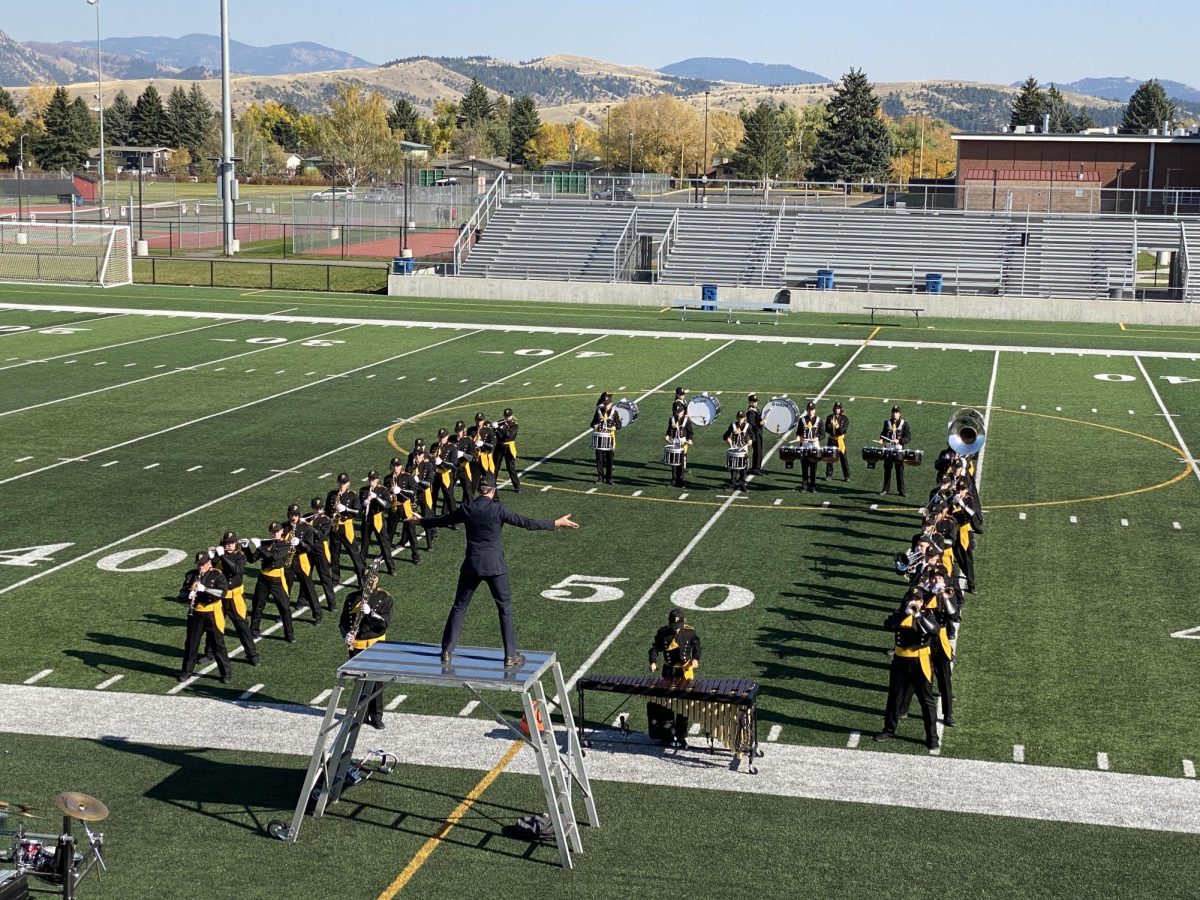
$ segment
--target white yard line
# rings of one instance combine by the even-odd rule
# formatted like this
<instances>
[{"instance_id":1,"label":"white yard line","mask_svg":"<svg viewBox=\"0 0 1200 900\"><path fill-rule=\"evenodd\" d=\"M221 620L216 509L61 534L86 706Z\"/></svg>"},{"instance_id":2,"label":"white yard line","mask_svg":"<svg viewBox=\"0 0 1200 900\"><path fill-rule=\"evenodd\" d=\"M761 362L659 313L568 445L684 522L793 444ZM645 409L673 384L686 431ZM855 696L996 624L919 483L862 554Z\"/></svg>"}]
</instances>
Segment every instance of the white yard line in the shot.
<instances>
[{"instance_id":1,"label":"white yard line","mask_svg":"<svg viewBox=\"0 0 1200 900\"><path fill-rule=\"evenodd\" d=\"M238 700L242 701L247 700L259 691L265 686L263 683L256 683L248 688L239 695Z\"/></svg>"},{"instance_id":2,"label":"white yard line","mask_svg":"<svg viewBox=\"0 0 1200 900\"><path fill-rule=\"evenodd\" d=\"M1013 763L1024 763L1025 759L1025 746L1020 744L1015 744L1013 747Z\"/></svg>"},{"instance_id":3,"label":"white yard line","mask_svg":"<svg viewBox=\"0 0 1200 900\"><path fill-rule=\"evenodd\" d=\"M470 700L457 715L460 717L469 717L480 704L480 701L476 700Z\"/></svg>"},{"instance_id":4,"label":"white yard line","mask_svg":"<svg viewBox=\"0 0 1200 900\"><path fill-rule=\"evenodd\" d=\"M126 313L115 313L108 309L104 315L96 316L84 319L60 324L31 327L24 331L2 332L0 338L35 334L51 328L65 328L74 327L91 322L104 321L123 317ZM0 310L33 311L44 311L39 305L9 304L1 304ZM85 308L75 308L69 311L84 311ZM96 312L95 308L87 308L87 311ZM69 310L47 310L51 311L67 311Z\"/></svg>"},{"instance_id":5,"label":"white yard line","mask_svg":"<svg viewBox=\"0 0 1200 900\"><path fill-rule=\"evenodd\" d=\"M1142 374L1178 443L1179 448L1183 451L1183 456L1196 478L1200 481L1200 469L1195 458L1183 438L1172 416L1166 406L1161 396L1139 357L1135 355L1133 358L1138 368Z\"/></svg>"},{"instance_id":6,"label":"white yard line","mask_svg":"<svg viewBox=\"0 0 1200 900\"><path fill-rule=\"evenodd\" d=\"M332 693L332 689L324 689L316 696L309 701L308 706L320 706L327 700Z\"/></svg>"},{"instance_id":7,"label":"white yard line","mask_svg":"<svg viewBox=\"0 0 1200 900\"><path fill-rule=\"evenodd\" d=\"M178 336L204 330L221 327L228 324L236 324L238 320L229 320L173 332L166 333L124 342L41 358L33 359L7 366L0 366L0 371L17 368L34 364L51 362L61 359L68 359L91 353L111 350L158 339Z\"/></svg>"},{"instance_id":8,"label":"white yard line","mask_svg":"<svg viewBox=\"0 0 1200 900\"><path fill-rule=\"evenodd\" d=\"M124 674L119 674L110 677L95 686L94 690L104 690L111 686L123 678Z\"/></svg>"},{"instance_id":9,"label":"white yard line","mask_svg":"<svg viewBox=\"0 0 1200 900\"><path fill-rule=\"evenodd\" d=\"M158 529L190 517L201 511L236 497L279 478L283 473L273 473L265 477L149 526L59 564L48 568L0 589L2 595L80 562L98 555ZM387 432L394 426L389 424L350 441L342 445L297 464L294 468L301 469L351 448ZM485 384L427 409L407 420L415 421L487 389ZM575 352L594 341L587 341L560 353L544 358L514 373L510 377L514 377ZM401 354L397 358L445 344L458 338L451 339ZM471 332L457 337L469 337L476 332Z\"/></svg>"},{"instance_id":10,"label":"white yard line","mask_svg":"<svg viewBox=\"0 0 1200 900\"><path fill-rule=\"evenodd\" d=\"M773 724L770 728L766 740L768 742L777 742L782 732L782 726L778 724Z\"/></svg>"},{"instance_id":11,"label":"white yard line","mask_svg":"<svg viewBox=\"0 0 1200 900\"><path fill-rule=\"evenodd\" d=\"M24 681L23 684L28 685L32 685L49 675L53 672L53 669L44 669L35 674Z\"/></svg>"},{"instance_id":12,"label":"white yard line","mask_svg":"<svg viewBox=\"0 0 1200 900\"><path fill-rule=\"evenodd\" d=\"M397 708L407 699L407 695L403 694L399 694L385 705L385 711L393 711Z\"/></svg>"},{"instance_id":13,"label":"white yard line","mask_svg":"<svg viewBox=\"0 0 1200 900\"><path fill-rule=\"evenodd\" d=\"M566 683L567 691L573 689L576 683L602 656L685 560L741 494L735 490L720 506L647 590L626 613ZM870 338L862 342L814 399L818 403L849 368L870 343ZM788 436L783 434L764 456L763 463L767 462ZM746 480L751 481L756 477L752 475Z\"/></svg>"},{"instance_id":14,"label":"white yard line","mask_svg":"<svg viewBox=\"0 0 1200 900\"><path fill-rule=\"evenodd\" d=\"M1000 352L996 351L994 355L993 364L984 414L985 435L990 429L990 415L992 410L1000 356ZM977 485L981 479L981 475L987 443L980 449L975 466L975 477Z\"/></svg>"},{"instance_id":15,"label":"white yard line","mask_svg":"<svg viewBox=\"0 0 1200 900\"><path fill-rule=\"evenodd\" d=\"M853 731L849 734L846 746L847 749L855 749L859 746L861 738L861 733L857 731Z\"/></svg>"},{"instance_id":16,"label":"white yard line","mask_svg":"<svg viewBox=\"0 0 1200 900\"><path fill-rule=\"evenodd\" d=\"M1107 753L1103 752L1098 752L1096 755L1096 760L1097 768L1102 771L1109 771L1110 767L1110 761Z\"/></svg>"}]
</instances>

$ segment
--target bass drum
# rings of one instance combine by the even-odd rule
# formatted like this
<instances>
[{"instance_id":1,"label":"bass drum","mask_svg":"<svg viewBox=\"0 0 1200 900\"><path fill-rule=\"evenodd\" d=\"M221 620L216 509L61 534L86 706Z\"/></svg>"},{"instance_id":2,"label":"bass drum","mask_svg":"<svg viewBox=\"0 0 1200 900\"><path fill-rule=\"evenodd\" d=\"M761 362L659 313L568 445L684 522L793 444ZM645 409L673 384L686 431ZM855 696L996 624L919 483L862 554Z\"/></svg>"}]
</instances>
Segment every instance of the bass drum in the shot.
<instances>
[{"instance_id":1,"label":"bass drum","mask_svg":"<svg viewBox=\"0 0 1200 900\"><path fill-rule=\"evenodd\" d=\"M797 426L800 417L798 405L788 397L776 397L771 400L763 407L762 418L763 427L770 432L781 435L789 432Z\"/></svg>"},{"instance_id":2,"label":"bass drum","mask_svg":"<svg viewBox=\"0 0 1200 900\"><path fill-rule=\"evenodd\" d=\"M703 427L713 423L719 415L720 409L720 403L718 398L706 393L693 398L687 405L687 414L695 425Z\"/></svg>"},{"instance_id":3,"label":"bass drum","mask_svg":"<svg viewBox=\"0 0 1200 900\"><path fill-rule=\"evenodd\" d=\"M639 411L636 401L626 399L622 399L614 405L614 410L617 417L620 420L622 428L627 428L637 420L639 416Z\"/></svg>"}]
</instances>

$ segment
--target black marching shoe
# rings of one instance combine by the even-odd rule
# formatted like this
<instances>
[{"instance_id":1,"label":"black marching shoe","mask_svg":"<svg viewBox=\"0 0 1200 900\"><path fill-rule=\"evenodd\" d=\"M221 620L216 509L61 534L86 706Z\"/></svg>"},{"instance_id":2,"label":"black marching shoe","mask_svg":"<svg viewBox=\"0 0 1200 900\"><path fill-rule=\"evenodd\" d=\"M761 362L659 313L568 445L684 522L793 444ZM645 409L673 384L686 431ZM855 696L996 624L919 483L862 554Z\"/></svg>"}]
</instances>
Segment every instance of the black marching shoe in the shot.
<instances>
[{"instance_id":1,"label":"black marching shoe","mask_svg":"<svg viewBox=\"0 0 1200 900\"><path fill-rule=\"evenodd\" d=\"M956 724L956 720L951 716L947 716L949 717L944 717L943 722L944 726L949 727L954 727Z\"/></svg>"},{"instance_id":2,"label":"black marching shoe","mask_svg":"<svg viewBox=\"0 0 1200 900\"><path fill-rule=\"evenodd\" d=\"M518 668L526 662L526 658L522 653L518 653L514 656L504 658L504 669L513 669Z\"/></svg>"},{"instance_id":3,"label":"black marching shoe","mask_svg":"<svg viewBox=\"0 0 1200 900\"><path fill-rule=\"evenodd\" d=\"M221 676L220 680L222 684L228 684L232 682L232 676L228 674Z\"/></svg>"},{"instance_id":4,"label":"black marching shoe","mask_svg":"<svg viewBox=\"0 0 1200 900\"><path fill-rule=\"evenodd\" d=\"M884 742L892 740L895 736L894 732L883 731L873 737L874 742Z\"/></svg>"},{"instance_id":5,"label":"black marching shoe","mask_svg":"<svg viewBox=\"0 0 1200 900\"><path fill-rule=\"evenodd\" d=\"M286 643L292 644L297 642L297 638L293 635L289 635L285 637Z\"/></svg>"},{"instance_id":6,"label":"black marching shoe","mask_svg":"<svg viewBox=\"0 0 1200 900\"><path fill-rule=\"evenodd\" d=\"M373 717L368 718L367 723L376 730L384 730L385 726L381 716Z\"/></svg>"},{"instance_id":7,"label":"black marching shoe","mask_svg":"<svg viewBox=\"0 0 1200 900\"><path fill-rule=\"evenodd\" d=\"M256 667L260 665L261 660L259 654L254 656L250 657L246 660L252 667Z\"/></svg>"},{"instance_id":8,"label":"black marching shoe","mask_svg":"<svg viewBox=\"0 0 1200 900\"><path fill-rule=\"evenodd\" d=\"M206 653L198 657L198 663L205 664L213 662L215 658L213 654L211 653Z\"/></svg>"},{"instance_id":9,"label":"black marching shoe","mask_svg":"<svg viewBox=\"0 0 1200 900\"><path fill-rule=\"evenodd\" d=\"M186 681L192 677L192 673L181 673L176 677L177 682L182 683Z\"/></svg>"},{"instance_id":10,"label":"black marching shoe","mask_svg":"<svg viewBox=\"0 0 1200 900\"><path fill-rule=\"evenodd\" d=\"M933 737L927 741L927 745L928 749L932 751L940 749L940 741L937 737Z\"/></svg>"}]
</instances>

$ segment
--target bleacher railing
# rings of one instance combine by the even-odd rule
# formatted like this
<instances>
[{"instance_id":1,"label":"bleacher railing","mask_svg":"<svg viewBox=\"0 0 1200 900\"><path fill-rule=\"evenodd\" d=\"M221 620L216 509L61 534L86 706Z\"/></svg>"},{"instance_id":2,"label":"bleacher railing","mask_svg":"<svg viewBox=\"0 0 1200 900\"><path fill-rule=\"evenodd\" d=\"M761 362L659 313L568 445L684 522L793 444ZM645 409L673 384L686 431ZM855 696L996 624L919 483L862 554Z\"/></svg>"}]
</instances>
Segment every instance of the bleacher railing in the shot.
<instances>
[{"instance_id":1,"label":"bleacher railing","mask_svg":"<svg viewBox=\"0 0 1200 900\"><path fill-rule=\"evenodd\" d=\"M637 210L635 206L613 248L612 278L613 282L629 280L629 266L630 260L636 250L638 239Z\"/></svg>"},{"instance_id":2,"label":"bleacher railing","mask_svg":"<svg viewBox=\"0 0 1200 900\"><path fill-rule=\"evenodd\" d=\"M474 245L476 238L480 234L490 221L492 214L499 208L502 189L505 183L504 179L499 178L493 181L485 193L477 198L475 211L459 230L452 252L453 270L457 274L462 263L466 259Z\"/></svg>"},{"instance_id":3,"label":"bleacher railing","mask_svg":"<svg viewBox=\"0 0 1200 900\"><path fill-rule=\"evenodd\" d=\"M1179 250L1180 280L1182 287L1182 299L1186 302L1192 302L1200 298L1200 285L1192 285L1192 270L1186 223L1181 222L1179 226L1180 230L1180 246Z\"/></svg>"},{"instance_id":4,"label":"bleacher railing","mask_svg":"<svg viewBox=\"0 0 1200 900\"><path fill-rule=\"evenodd\" d=\"M783 220L787 210L787 202L786 199L780 206L779 212L776 218L772 234L766 251L761 269L760 278L760 286L766 286L767 274L771 267L773 255L782 229Z\"/></svg>"},{"instance_id":5,"label":"bleacher railing","mask_svg":"<svg viewBox=\"0 0 1200 900\"><path fill-rule=\"evenodd\" d=\"M656 254L656 272L661 275L669 261L670 254L674 247L678 236L680 215L677 209L673 215L664 232Z\"/></svg>"}]
</instances>

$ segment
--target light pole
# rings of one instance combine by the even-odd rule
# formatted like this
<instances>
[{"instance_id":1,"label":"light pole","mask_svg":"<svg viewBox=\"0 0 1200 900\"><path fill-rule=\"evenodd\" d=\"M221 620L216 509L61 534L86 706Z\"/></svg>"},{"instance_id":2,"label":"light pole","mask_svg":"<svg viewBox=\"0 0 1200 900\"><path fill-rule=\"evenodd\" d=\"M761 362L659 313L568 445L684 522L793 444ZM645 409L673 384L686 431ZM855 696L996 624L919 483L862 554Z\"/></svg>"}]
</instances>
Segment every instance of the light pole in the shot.
<instances>
[{"instance_id":1,"label":"light pole","mask_svg":"<svg viewBox=\"0 0 1200 900\"><path fill-rule=\"evenodd\" d=\"M18 162L17 166L18 194L18 210L17 221L20 222L23 217L23 147L27 134L23 132L19 137Z\"/></svg>"},{"instance_id":2,"label":"light pole","mask_svg":"<svg viewBox=\"0 0 1200 900\"><path fill-rule=\"evenodd\" d=\"M222 66L221 89L222 145L219 172L219 193L222 203L222 217L223 251L226 256L232 255L236 248L234 213L234 193L235 189L233 133L231 103L228 0L220 0L221 54Z\"/></svg>"},{"instance_id":3,"label":"light pole","mask_svg":"<svg viewBox=\"0 0 1200 900\"><path fill-rule=\"evenodd\" d=\"M101 209L105 206L104 116L104 108L102 86L102 74L100 24L100 9L99 0L87 0L87 3L95 8L96 16L96 46L97 94L99 129L99 167L98 171L99 181L99 196Z\"/></svg>"},{"instance_id":4,"label":"light pole","mask_svg":"<svg viewBox=\"0 0 1200 900\"><path fill-rule=\"evenodd\" d=\"M604 165L606 169L611 168L611 153L612 149L611 144L611 105L605 107L606 123L606 131L605 150Z\"/></svg>"},{"instance_id":5,"label":"light pole","mask_svg":"<svg viewBox=\"0 0 1200 900\"><path fill-rule=\"evenodd\" d=\"M702 191L706 199L707 179L707 171L709 167L708 144L708 110L709 96L710 92L706 90L704 93L705 100L704 119L704 156L701 175L704 176L702 183Z\"/></svg>"},{"instance_id":6,"label":"light pole","mask_svg":"<svg viewBox=\"0 0 1200 900\"><path fill-rule=\"evenodd\" d=\"M634 132L631 128L629 132L629 164L630 182L632 186L633 161Z\"/></svg>"},{"instance_id":7,"label":"light pole","mask_svg":"<svg viewBox=\"0 0 1200 900\"><path fill-rule=\"evenodd\" d=\"M513 161L513 137L514 133L513 126L513 115L515 104L515 95L510 93L508 129L508 157L507 161L509 174L511 175Z\"/></svg>"}]
</instances>

